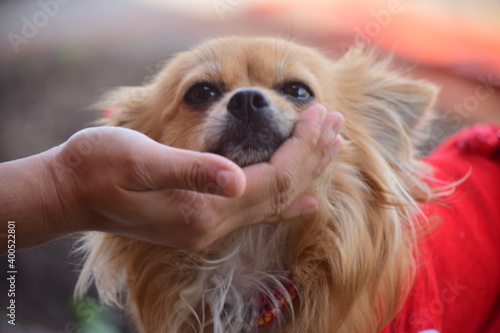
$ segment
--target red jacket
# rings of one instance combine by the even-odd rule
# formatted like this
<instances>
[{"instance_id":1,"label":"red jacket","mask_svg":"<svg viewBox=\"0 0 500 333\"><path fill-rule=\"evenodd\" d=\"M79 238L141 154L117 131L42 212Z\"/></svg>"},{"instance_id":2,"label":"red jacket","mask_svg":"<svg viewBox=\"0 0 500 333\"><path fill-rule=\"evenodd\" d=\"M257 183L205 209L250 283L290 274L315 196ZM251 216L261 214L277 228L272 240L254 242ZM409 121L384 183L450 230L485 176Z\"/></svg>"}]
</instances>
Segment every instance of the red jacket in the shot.
<instances>
[{"instance_id":1,"label":"red jacket","mask_svg":"<svg viewBox=\"0 0 500 333\"><path fill-rule=\"evenodd\" d=\"M425 161L435 169L435 178L450 181L456 181L469 174L465 181L457 186L453 194L444 198L444 205L433 204L423 208L427 216L439 215L441 222L431 234L422 239L419 245L420 256L415 283L402 310L395 320L382 332L387 333L415 333L419 332L460 333L500 333L500 126L475 126L458 133L441 145Z\"/></svg>"}]
</instances>

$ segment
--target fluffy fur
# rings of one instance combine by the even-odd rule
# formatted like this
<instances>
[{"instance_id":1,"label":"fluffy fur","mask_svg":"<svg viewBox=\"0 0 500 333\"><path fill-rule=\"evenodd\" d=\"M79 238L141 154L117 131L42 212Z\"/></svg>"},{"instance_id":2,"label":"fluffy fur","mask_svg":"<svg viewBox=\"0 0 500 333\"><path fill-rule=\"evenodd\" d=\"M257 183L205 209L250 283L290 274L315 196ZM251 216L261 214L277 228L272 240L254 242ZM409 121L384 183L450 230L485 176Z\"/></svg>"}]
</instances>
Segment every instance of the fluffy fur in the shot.
<instances>
[{"instance_id":1,"label":"fluffy fur","mask_svg":"<svg viewBox=\"0 0 500 333\"><path fill-rule=\"evenodd\" d=\"M345 146L309 191L320 199L320 210L311 216L278 224L261 224L238 230L196 254L109 234L92 232L83 237L80 249L86 254L76 293L81 296L94 281L103 303L127 307L141 332L320 332L377 332L395 315L405 299L414 275L415 239L421 227L418 203L432 199L432 191L421 179L426 170L416 159L411 139L433 104L438 89L424 81L410 79L389 68L389 60L380 61L371 53L356 47L334 62L311 48L276 38L250 38L230 37L210 41L173 58L153 80L145 86L120 88L107 97L102 105L115 111L105 121L106 125L123 126L137 130L164 144L192 150L207 151L220 134L221 125L226 116L228 99L239 89L253 87L269 97L273 107L275 130L288 137L298 116L309 104L295 103L274 88L282 81L291 79L306 82L314 93L313 102L320 102L330 110L341 110L346 120L342 133ZM295 300L288 299L288 307L277 321L263 328L255 328L250 307L254 300L276 289L284 290L283 283L292 280L300 296ZM223 97L199 110L185 104L184 95L192 84L201 80L212 80L224 86ZM231 158L243 165L255 162L265 157L238 160L233 151Z\"/></svg>"}]
</instances>

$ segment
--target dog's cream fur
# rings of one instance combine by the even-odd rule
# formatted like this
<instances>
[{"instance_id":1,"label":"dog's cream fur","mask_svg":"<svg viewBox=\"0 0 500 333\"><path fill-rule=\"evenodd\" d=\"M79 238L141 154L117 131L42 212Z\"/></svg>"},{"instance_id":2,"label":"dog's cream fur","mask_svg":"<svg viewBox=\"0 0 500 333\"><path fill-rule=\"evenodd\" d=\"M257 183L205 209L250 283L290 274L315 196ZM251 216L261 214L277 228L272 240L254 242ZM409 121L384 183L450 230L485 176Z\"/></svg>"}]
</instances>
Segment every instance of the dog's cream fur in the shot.
<instances>
[{"instance_id":1,"label":"dog's cream fur","mask_svg":"<svg viewBox=\"0 0 500 333\"><path fill-rule=\"evenodd\" d=\"M347 332L377 332L392 318L401 306L412 283L414 273L415 239L420 229L418 202L431 200L434 194L421 179L427 170L416 160L410 139L433 104L437 89L427 82L407 78L388 68L389 61L378 61L373 54L355 47L339 60L331 61L313 49L275 38L247 38L231 37L214 40L176 56L150 83L142 87L121 88L107 98L103 105L116 111L104 122L109 125L129 127L142 132L162 143L182 148L203 151L212 137L217 135L217 122L224 116L228 96L236 89L253 86L267 95L277 110L278 121L291 131L299 113L307 107L292 103L271 88L283 77L300 78L307 81L315 94L315 100L331 110L341 110L346 120L342 133L345 140L344 147L310 190L320 201L320 211L310 216L278 224L261 224L235 231L199 253L192 253L142 242L115 235L92 232L83 237L81 248L87 257L76 289L80 296L94 280L103 303L128 307L141 332L153 333L176 332ZM255 328L247 313L252 300L277 288L291 278L300 295L278 320L263 328ZM228 90L224 97L205 110L193 111L183 103L183 94L191 82L208 78L224 82Z\"/></svg>"}]
</instances>

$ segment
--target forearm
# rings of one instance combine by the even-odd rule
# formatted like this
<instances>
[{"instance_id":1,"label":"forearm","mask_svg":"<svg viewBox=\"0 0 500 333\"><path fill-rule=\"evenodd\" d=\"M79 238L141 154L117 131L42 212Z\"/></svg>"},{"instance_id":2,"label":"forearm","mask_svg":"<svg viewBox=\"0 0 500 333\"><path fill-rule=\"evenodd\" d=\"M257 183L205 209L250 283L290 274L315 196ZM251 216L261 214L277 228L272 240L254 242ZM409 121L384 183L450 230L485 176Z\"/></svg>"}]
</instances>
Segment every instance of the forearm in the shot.
<instances>
[{"instance_id":1,"label":"forearm","mask_svg":"<svg viewBox=\"0 0 500 333\"><path fill-rule=\"evenodd\" d=\"M3 228L0 232L5 233L7 221L15 221L16 243L18 249L36 246L51 240L59 236L70 232L77 231L74 225L67 223L60 202L60 194L57 190L50 164L55 160L56 148L43 153L22 159L0 164L0 222ZM0 254L4 254L8 250L3 240L0 249Z\"/></svg>"}]
</instances>

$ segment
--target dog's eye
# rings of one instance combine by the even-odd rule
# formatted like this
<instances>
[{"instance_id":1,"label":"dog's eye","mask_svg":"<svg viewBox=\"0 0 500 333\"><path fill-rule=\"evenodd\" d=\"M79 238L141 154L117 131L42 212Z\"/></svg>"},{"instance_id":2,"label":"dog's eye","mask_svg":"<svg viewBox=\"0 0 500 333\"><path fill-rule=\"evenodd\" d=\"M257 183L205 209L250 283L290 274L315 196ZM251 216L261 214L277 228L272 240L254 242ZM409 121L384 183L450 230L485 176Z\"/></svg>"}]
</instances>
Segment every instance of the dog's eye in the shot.
<instances>
[{"instance_id":1,"label":"dog's eye","mask_svg":"<svg viewBox=\"0 0 500 333\"><path fill-rule=\"evenodd\" d=\"M305 85L305 84L298 82L290 82L285 84L279 89L281 93L282 93L298 101L299 102L303 103L307 102L313 98L314 96L310 88Z\"/></svg>"},{"instance_id":2,"label":"dog's eye","mask_svg":"<svg viewBox=\"0 0 500 333\"><path fill-rule=\"evenodd\" d=\"M184 102L192 106L203 106L212 102L220 98L222 94L221 89L212 83L206 82L198 82L189 87L186 92L184 96Z\"/></svg>"}]
</instances>

